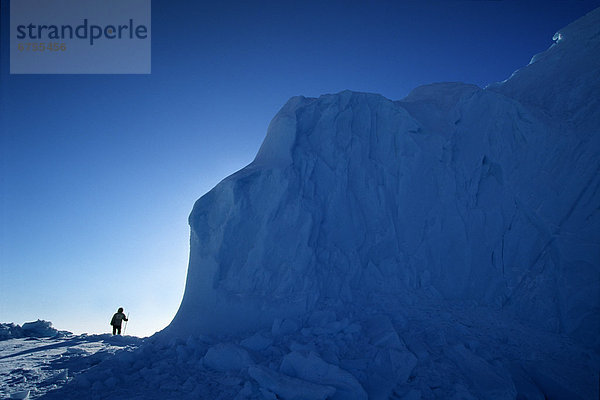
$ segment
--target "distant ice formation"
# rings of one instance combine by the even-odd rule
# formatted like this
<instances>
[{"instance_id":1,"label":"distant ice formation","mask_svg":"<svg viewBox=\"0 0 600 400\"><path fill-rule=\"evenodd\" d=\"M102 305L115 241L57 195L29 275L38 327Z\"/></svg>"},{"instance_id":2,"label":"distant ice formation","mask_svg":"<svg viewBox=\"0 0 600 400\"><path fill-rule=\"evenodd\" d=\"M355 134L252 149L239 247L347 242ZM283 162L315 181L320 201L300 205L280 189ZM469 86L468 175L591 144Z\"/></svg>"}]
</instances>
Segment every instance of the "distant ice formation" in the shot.
<instances>
[{"instance_id":1,"label":"distant ice formation","mask_svg":"<svg viewBox=\"0 0 600 400\"><path fill-rule=\"evenodd\" d=\"M4 340L20 338L38 338L61 337L72 333L67 331L60 331L52 327L52 322L37 319L37 321L24 323L22 326L12 323L0 323L0 340Z\"/></svg>"}]
</instances>

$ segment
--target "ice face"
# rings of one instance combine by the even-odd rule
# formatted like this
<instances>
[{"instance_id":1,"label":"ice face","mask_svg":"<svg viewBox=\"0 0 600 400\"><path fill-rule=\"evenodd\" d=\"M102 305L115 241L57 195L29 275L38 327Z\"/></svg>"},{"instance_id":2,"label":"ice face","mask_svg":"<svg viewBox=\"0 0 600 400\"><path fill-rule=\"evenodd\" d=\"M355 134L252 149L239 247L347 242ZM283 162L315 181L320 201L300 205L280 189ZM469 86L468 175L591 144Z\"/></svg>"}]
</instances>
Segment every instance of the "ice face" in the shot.
<instances>
[{"instance_id":1,"label":"ice face","mask_svg":"<svg viewBox=\"0 0 600 400\"><path fill-rule=\"evenodd\" d=\"M542 329L565 333L588 345L598 346L597 333L600 329L600 220L598 211L600 179L600 134L598 25L600 14L597 10L561 31L567 36L505 82L484 89L460 83L440 83L417 88L405 99L394 102L379 95L346 91L317 98L293 97L274 118L254 162L226 179L197 201L189 219L191 230L191 253L185 294L179 312L168 329L183 336L191 332L215 335L270 326L274 319L302 314L326 303L352 310L373 302L375 296L385 294L408 300L417 292L441 303L455 302L493 306Z\"/></svg>"}]
</instances>

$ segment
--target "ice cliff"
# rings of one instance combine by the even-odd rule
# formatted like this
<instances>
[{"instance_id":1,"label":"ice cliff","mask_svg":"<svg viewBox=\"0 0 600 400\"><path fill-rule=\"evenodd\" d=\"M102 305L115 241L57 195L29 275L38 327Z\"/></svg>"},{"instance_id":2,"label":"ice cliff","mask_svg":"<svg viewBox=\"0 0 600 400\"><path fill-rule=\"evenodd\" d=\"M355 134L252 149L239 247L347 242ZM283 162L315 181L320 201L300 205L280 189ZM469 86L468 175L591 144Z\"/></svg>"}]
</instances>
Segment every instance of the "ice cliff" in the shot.
<instances>
[{"instance_id":1,"label":"ice cliff","mask_svg":"<svg viewBox=\"0 0 600 400\"><path fill-rule=\"evenodd\" d=\"M226 179L197 201L189 218L191 229L191 252L185 293L179 312L167 330L184 338L191 333L230 334L271 326L275 319L302 315L327 306L354 312L378 304L379 297L392 296L408 303L422 297L435 304L460 304L475 308L485 306L540 329L567 335L583 345L599 349L600 307L600 13L598 9L560 31L555 44L505 81L483 89L463 83L440 83L419 87L398 102L379 95L347 91L317 98L292 97L275 116L254 162Z\"/></svg>"}]
</instances>

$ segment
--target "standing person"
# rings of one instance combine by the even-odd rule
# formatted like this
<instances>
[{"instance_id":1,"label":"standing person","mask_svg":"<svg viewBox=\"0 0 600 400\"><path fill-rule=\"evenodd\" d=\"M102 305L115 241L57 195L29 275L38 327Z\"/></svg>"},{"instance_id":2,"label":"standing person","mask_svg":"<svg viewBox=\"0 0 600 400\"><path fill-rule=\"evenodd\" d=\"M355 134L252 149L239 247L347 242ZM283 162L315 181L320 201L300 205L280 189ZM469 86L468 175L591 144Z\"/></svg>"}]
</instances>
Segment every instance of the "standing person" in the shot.
<instances>
[{"instance_id":1,"label":"standing person","mask_svg":"<svg viewBox=\"0 0 600 400\"><path fill-rule=\"evenodd\" d=\"M110 325L112 325L113 329L113 335L120 335L121 331L122 321L129 321L123 312L123 308L121 306L113 316Z\"/></svg>"}]
</instances>

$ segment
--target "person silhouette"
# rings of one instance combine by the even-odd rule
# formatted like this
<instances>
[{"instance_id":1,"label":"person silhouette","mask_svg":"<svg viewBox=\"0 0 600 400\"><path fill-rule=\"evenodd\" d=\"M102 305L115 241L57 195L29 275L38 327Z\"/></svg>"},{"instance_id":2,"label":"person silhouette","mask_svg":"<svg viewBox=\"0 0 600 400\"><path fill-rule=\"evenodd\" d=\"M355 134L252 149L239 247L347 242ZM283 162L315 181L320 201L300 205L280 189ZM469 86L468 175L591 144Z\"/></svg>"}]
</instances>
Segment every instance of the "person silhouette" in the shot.
<instances>
[{"instance_id":1,"label":"person silhouette","mask_svg":"<svg viewBox=\"0 0 600 400\"><path fill-rule=\"evenodd\" d=\"M122 321L128 321L127 317L126 316L123 312L123 308L121 306L113 316L110 325L112 325L113 329L112 335L120 335L121 331Z\"/></svg>"}]
</instances>

